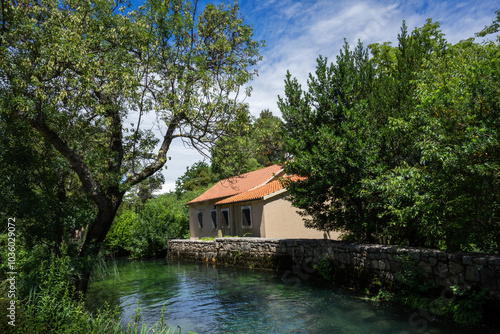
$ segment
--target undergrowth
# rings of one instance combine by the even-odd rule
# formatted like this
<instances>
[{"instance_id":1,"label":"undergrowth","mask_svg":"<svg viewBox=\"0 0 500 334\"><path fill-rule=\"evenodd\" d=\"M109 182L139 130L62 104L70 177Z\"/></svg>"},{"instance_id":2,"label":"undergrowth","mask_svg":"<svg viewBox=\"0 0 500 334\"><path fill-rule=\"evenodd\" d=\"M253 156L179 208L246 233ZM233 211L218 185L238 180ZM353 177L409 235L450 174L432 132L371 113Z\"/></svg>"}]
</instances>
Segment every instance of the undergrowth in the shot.
<instances>
[{"instance_id":1,"label":"undergrowth","mask_svg":"<svg viewBox=\"0 0 500 334\"><path fill-rule=\"evenodd\" d=\"M164 319L164 309L160 319L157 323L150 325L141 322L139 306L136 311L136 315L124 329L120 322L118 310L106 306L94 312L89 311L85 305L85 301L74 289L75 267L64 246L60 255L51 254L48 259L40 260L37 268L33 266L33 257L19 260L23 264L16 279L16 299L10 299L8 292L7 280L3 279L0 285L0 333L39 334L51 333L86 334L116 334L120 333L131 334L139 334L153 333L170 334L179 333L179 328L166 325ZM12 300L15 301L15 319L14 323L9 324L8 309ZM103 275L102 271L96 276Z\"/></svg>"}]
</instances>

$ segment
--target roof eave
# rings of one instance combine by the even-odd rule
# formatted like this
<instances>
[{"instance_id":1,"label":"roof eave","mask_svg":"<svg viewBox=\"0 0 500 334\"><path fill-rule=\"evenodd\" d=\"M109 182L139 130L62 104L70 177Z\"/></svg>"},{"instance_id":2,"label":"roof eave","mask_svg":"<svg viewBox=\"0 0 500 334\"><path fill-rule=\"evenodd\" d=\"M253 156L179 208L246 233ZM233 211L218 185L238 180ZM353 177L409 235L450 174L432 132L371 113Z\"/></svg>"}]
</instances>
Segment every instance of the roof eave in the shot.
<instances>
[{"instance_id":1,"label":"roof eave","mask_svg":"<svg viewBox=\"0 0 500 334\"><path fill-rule=\"evenodd\" d=\"M263 199L264 200L266 200L279 195L284 193L288 191L287 190L286 188L283 188L274 192L264 196Z\"/></svg>"},{"instance_id":2,"label":"roof eave","mask_svg":"<svg viewBox=\"0 0 500 334\"><path fill-rule=\"evenodd\" d=\"M218 204L216 203L213 205L217 206L233 204L241 203L246 202L251 202L255 201L262 200L265 198L263 197L258 197L260 198L247 199L234 201L223 203Z\"/></svg>"}]
</instances>

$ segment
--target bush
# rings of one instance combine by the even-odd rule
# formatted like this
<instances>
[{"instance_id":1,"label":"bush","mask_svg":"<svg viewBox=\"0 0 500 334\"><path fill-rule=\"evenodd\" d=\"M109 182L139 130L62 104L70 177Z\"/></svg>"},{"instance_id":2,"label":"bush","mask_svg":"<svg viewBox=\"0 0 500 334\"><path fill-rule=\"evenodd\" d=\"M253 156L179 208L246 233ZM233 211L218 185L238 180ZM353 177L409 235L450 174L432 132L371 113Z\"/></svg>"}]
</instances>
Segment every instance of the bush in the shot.
<instances>
[{"instance_id":1,"label":"bush","mask_svg":"<svg viewBox=\"0 0 500 334\"><path fill-rule=\"evenodd\" d=\"M147 201L136 222L131 226L130 233L130 243L125 247L136 257L145 257L164 256L166 253L168 239L177 238L185 238L189 236L189 218L187 210L174 193L169 193Z\"/></svg>"},{"instance_id":2,"label":"bush","mask_svg":"<svg viewBox=\"0 0 500 334\"><path fill-rule=\"evenodd\" d=\"M132 257L150 257L165 256L167 248L167 240L177 238L189 238L189 214L185 203L200 195L205 189L196 191L192 191L184 193L180 196L174 193L168 193L149 200L141 207L128 206L124 208L120 214L116 217L105 241L105 247L106 251L121 255L126 253L132 255Z\"/></svg>"},{"instance_id":3,"label":"bush","mask_svg":"<svg viewBox=\"0 0 500 334\"><path fill-rule=\"evenodd\" d=\"M116 216L111 228L106 237L105 242L105 247L109 250L114 254L116 253L121 254L127 249L131 243L132 236L131 235L131 227L135 225L139 218L139 215L132 210L126 210L120 215Z\"/></svg>"},{"instance_id":4,"label":"bush","mask_svg":"<svg viewBox=\"0 0 500 334\"><path fill-rule=\"evenodd\" d=\"M114 329L116 333L119 328L119 324L116 313L106 309L94 315L87 311L84 304L83 298L77 298L74 287L75 267L71 262L67 247L64 244L61 248L61 255L57 256L53 253L47 258L42 246L38 246L28 257L18 259L20 266L18 271L16 302L16 311L15 328L5 322L7 318L5 303L10 303L10 299L0 298L1 310L0 332L22 333L104 333L101 329ZM5 284L2 288L2 296L7 296ZM114 331L105 331L110 333Z\"/></svg>"}]
</instances>

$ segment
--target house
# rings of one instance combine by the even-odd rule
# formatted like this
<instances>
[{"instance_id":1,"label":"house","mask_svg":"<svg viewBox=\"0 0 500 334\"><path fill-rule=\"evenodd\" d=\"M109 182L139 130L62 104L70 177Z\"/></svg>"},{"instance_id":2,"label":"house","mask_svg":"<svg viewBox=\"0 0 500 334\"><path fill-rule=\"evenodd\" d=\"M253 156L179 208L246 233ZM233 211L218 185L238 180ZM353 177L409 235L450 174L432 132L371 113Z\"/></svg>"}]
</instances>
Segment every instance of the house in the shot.
<instances>
[{"instance_id":1,"label":"house","mask_svg":"<svg viewBox=\"0 0 500 334\"><path fill-rule=\"evenodd\" d=\"M279 179L285 176L282 167L278 165L274 165L220 181L200 196L187 203L189 207L190 235L191 239L197 239L205 237L228 236L240 236L270 238L308 238L321 239L325 238L325 234L318 230L306 228L302 216L298 213L298 209L293 207L290 202L285 199L288 193L281 183ZM332 233L331 237L338 238L339 234Z\"/></svg>"}]
</instances>

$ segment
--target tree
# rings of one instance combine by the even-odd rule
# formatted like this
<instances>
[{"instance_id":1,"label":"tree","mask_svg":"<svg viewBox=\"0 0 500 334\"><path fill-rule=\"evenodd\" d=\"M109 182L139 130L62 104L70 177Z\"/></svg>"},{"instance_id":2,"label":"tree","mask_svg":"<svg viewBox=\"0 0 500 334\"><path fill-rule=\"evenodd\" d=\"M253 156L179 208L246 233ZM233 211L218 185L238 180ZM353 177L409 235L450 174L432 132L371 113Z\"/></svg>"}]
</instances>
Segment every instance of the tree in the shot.
<instances>
[{"instance_id":1,"label":"tree","mask_svg":"<svg viewBox=\"0 0 500 334\"><path fill-rule=\"evenodd\" d=\"M67 161L78 178L84 192L92 201L97 213L86 229L86 237L79 253L80 258L92 257L97 254L127 190L159 171L165 164L168 150L174 138L182 138L200 150L225 132L225 125L232 120L239 88L253 77L246 69L258 61L260 44L252 40L252 29L238 17L238 6L220 6L208 5L200 14L197 1L192 5L184 1L148 1L138 10L125 14L126 8L113 1L65 1L46 0L28 4L12 2L2 2L0 61L1 112L18 118L31 126ZM161 138L156 138L152 132L144 129L144 114L149 111L155 112L164 130ZM90 270L83 270L78 286L79 291L86 291ZM158 142L159 148L155 154L154 149Z\"/></svg>"},{"instance_id":2,"label":"tree","mask_svg":"<svg viewBox=\"0 0 500 334\"><path fill-rule=\"evenodd\" d=\"M175 191L178 196L190 191L196 191L207 188L209 186L219 181L219 176L213 172L211 168L205 161L200 161L187 168L185 174L178 178L175 183L176 187Z\"/></svg>"},{"instance_id":3,"label":"tree","mask_svg":"<svg viewBox=\"0 0 500 334\"><path fill-rule=\"evenodd\" d=\"M371 240L374 226L366 223L375 217L367 208L368 203L361 195L361 180L369 175L370 169L366 167L376 158L377 152L371 142L370 121L375 119L370 107L374 74L367 52L360 43L353 52L346 43L335 64L328 65L328 60L322 57L318 58L315 76L310 73L307 91L303 91L296 79L292 79L289 72L285 81L285 98L279 98L279 106L282 112L284 121L283 135L285 150L294 158L285 165L285 171L290 174L297 174L307 178L297 182L286 182L293 205L304 210L311 218L306 221L306 226L325 231L338 230L348 231L360 238Z\"/></svg>"},{"instance_id":4,"label":"tree","mask_svg":"<svg viewBox=\"0 0 500 334\"><path fill-rule=\"evenodd\" d=\"M360 45L352 52L346 44L335 64L328 66L325 59L319 58L315 76L310 75L307 92L288 74L285 83L285 98L280 98L279 106L283 113L285 149L294 157L285 167L287 172L307 177L302 181L287 184L292 203L311 216L306 225L323 230L342 230L346 236L358 241L372 241L383 238L389 243L438 248L454 251L476 251L497 252L500 243L498 211L500 203L498 198L500 161L498 112L499 108L498 69L499 43L476 44L471 39L450 46L440 31L438 23L430 21L408 33L404 23L396 48L387 43L371 45L372 57Z\"/></svg>"},{"instance_id":5,"label":"tree","mask_svg":"<svg viewBox=\"0 0 500 334\"><path fill-rule=\"evenodd\" d=\"M491 25L485 27L481 32L477 33L476 32L476 36L481 37L483 37L489 34L493 34L500 31L500 10L498 10L494 13L496 13L496 18L492 23Z\"/></svg>"},{"instance_id":6,"label":"tree","mask_svg":"<svg viewBox=\"0 0 500 334\"><path fill-rule=\"evenodd\" d=\"M499 104L497 83L498 77L498 44L492 43L481 45L468 40L449 47L445 55L434 54L421 68L416 81L418 88L416 95L420 103L397 128L413 129L413 149L420 151L420 160L414 164L404 163L382 175L374 183L385 199L385 214L392 216L391 225L406 228L410 222L421 239L420 245L435 247L455 251L476 251L497 252L500 244L498 211L500 202L498 198L500 161L499 143L500 139L498 117Z\"/></svg>"},{"instance_id":7,"label":"tree","mask_svg":"<svg viewBox=\"0 0 500 334\"><path fill-rule=\"evenodd\" d=\"M134 207L125 205L121 207L105 240L105 249L117 254L129 254L135 257L165 256L167 248L167 240L177 238L189 238L189 213L185 203L199 196L206 189L197 189L199 190L187 191L179 195L173 192L170 192L148 200L141 209L137 213Z\"/></svg>"},{"instance_id":8,"label":"tree","mask_svg":"<svg viewBox=\"0 0 500 334\"><path fill-rule=\"evenodd\" d=\"M0 214L2 221L14 217L23 223L18 225L16 231L18 236L22 236L27 248L32 249L34 245L41 243L46 244L50 250L58 253L61 242L68 240L75 229L80 227L80 221L87 220L94 215L91 203L78 186L78 181L76 175L70 168L68 163L58 155L51 145L26 124L15 118L0 114L0 170L4 176L0 182Z\"/></svg>"},{"instance_id":9,"label":"tree","mask_svg":"<svg viewBox=\"0 0 500 334\"><path fill-rule=\"evenodd\" d=\"M155 198L154 192L161 189L164 182L164 178L163 174L153 174L153 175L140 183L132 187L125 195L124 200L126 201L126 205L135 209L133 210L139 211L143 209L146 202L151 199Z\"/></svg>"},{"instance_id":10,"label":"tree","mask_svg":"<svg viewBox=\"0 0 500 334\"><path fill-rule=\"evenodd\" d=\"M283 142L281 136L281 128L282 124L281 120L277 117L268 109L261 111L259 116L255 121L253 125L253 136L255 145L258 147L257 160L261 166L264 166L277 163L285 159L285 153L283 149Z\"/></svg>"},{"instance_id":11,"label":"tree","mask_svg":"<svg viewBox=\"0 0 500 334\"><path fill-rule=\"evenodd\" d=\"M240 109L237 118L229 125L227 136L218 140L211 151L212 169L223 178L231 177L252 171L284 160L284 152L282 148L282 140L280 135L281 129L281 120L272 114L268 109L261 112L259 117L256 120L250 113L246 105L244 108Z\"/></svg>"}]
</instances>

